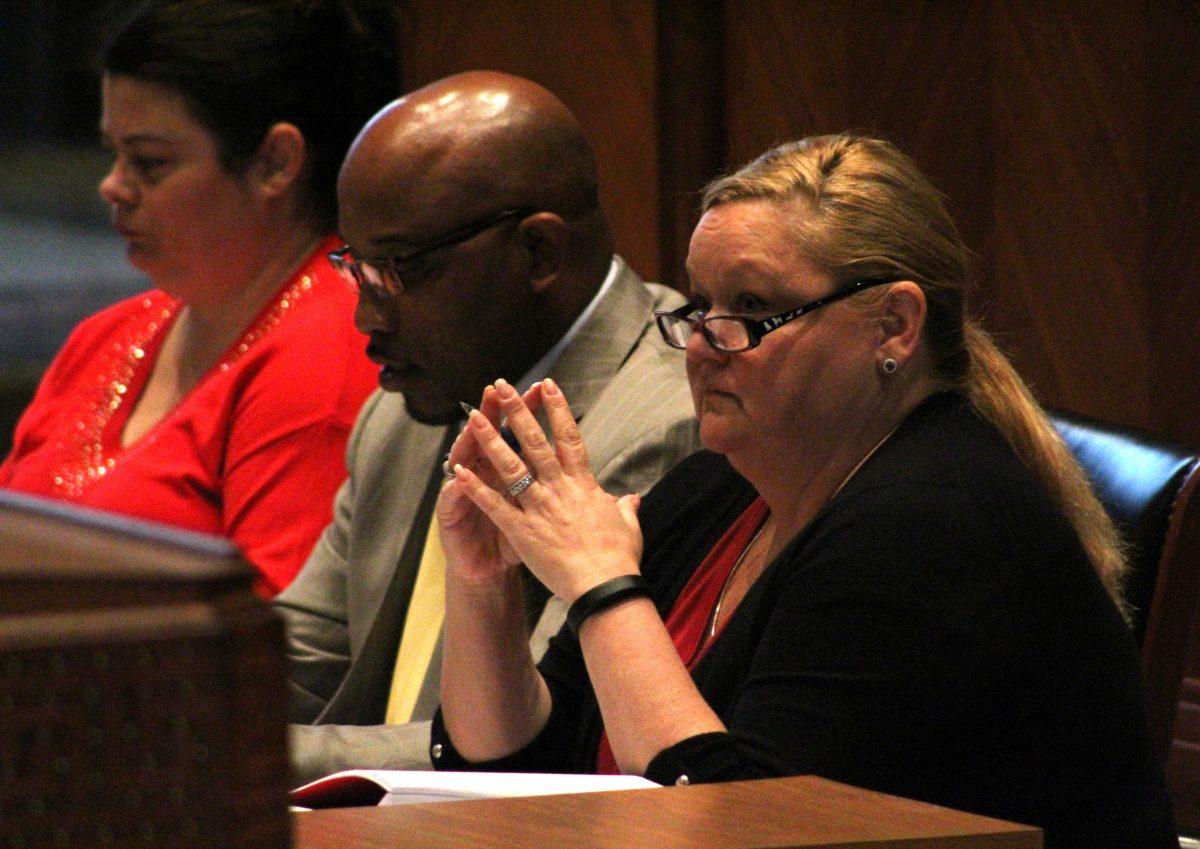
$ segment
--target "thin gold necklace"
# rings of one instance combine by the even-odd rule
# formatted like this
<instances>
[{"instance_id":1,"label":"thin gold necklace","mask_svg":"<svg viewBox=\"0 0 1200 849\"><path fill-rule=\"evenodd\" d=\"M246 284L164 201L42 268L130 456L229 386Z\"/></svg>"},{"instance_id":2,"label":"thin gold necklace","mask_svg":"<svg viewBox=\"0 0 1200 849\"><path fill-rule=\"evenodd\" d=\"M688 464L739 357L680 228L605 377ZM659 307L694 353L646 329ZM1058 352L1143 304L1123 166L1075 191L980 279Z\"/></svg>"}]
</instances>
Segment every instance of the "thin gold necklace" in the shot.
<instances>
[{"instance_id":1,"label":"thin gold necklace","mask_svg":"<svg viewBox=\"0 0 1200 849\"><path fill-rule=\"evenodd\" d=\"M741 553L726 577L711 615L707 631L706 641L711 640L715 635L724 601L733 579L762 534L770 518L769 514ZM843 479L831 495L830 500L836 495L875 452L888 440L898 427L898 424L873 446Z\"/></svg>"},{"instance_id":2,"label":"thin gold necklace","mask_svg":"<svg viewBox=\"0 0 1200 849\"><path fill-rule=\"evenodd\" d=\"M715 635L723 602L735 576L764 531L769 519L769 515L759 527L749 542L742 551L724 581L709 621L706 640L711 640Z\"/></svg>"}]
</instances>

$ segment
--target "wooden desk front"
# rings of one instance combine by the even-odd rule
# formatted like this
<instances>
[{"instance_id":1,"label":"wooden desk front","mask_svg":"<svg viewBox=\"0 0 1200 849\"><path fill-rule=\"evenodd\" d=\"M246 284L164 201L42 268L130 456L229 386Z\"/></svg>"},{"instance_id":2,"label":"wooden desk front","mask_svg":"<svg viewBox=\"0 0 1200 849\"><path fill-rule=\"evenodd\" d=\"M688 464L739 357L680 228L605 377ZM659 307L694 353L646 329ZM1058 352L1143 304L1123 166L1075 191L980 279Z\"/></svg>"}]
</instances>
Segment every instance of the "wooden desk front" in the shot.
<instances>
[{"instance_id":1,"label":"wooden desk front","mask_svg":"<svg viewBox=\"0 0 1200 849\"><path fill-rule=\"evenodd\" d=\"M908 849L1040 849L1043 841L1039 830L855 788L811 776L630 791L318 811L294 814L295 849L492 849L498 847L633 849L779 849L786 847L904 847Z\"/></svg>"}]
</instances>

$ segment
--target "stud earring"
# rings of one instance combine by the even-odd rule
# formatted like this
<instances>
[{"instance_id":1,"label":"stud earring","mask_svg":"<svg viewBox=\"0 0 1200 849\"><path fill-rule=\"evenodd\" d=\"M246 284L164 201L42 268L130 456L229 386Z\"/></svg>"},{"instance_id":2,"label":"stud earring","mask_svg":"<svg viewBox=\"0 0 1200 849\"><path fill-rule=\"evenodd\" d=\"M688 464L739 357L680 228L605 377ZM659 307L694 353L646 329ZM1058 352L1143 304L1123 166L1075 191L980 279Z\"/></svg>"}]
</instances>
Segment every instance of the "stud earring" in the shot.
<instances>
[{"instance_id":1,"label":"stud earring","mask_svg":"<svg viewBox=\"0 0 1200 849\"><path fill-rule=\"evenodd\" d=\"M888 357L881 362L880 367L883 374L888 375L892 375L898 370L899 364L894 358Z\"/></svg>"}]
</instances>

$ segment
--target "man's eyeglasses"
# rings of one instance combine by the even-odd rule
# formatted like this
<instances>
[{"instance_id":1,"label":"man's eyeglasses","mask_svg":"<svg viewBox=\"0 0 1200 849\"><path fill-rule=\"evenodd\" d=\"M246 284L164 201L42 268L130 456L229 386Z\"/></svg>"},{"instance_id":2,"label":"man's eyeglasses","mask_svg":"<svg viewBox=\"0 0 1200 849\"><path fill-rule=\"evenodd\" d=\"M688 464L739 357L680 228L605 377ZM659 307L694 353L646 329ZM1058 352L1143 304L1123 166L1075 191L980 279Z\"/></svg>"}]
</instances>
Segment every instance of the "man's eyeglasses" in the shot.
<instances>
[{"instance_id":1,"label":"man's eyeglasses","mask_svg":"<svg viewBox=\"0 0 1200 849\"><path fill-rule=\"evenodd\" d=\"M884 277L858 280L828 295L787 311L762 319L738 315L707 316L706 311L692 301L673 311L659 311L655 313L657 324L666 344L678 349L686 349L689 339L696 330L700 331L710 346L719 351L730 353L737 353L756 348L767 334L792 321L819 308L851 296L870 288L902 280L906 277Z\"/></svg>"},{"instance_id":2,"label":"man's eyeglasses","mask_svg":"<svg viewBox=\"0 0 1200 849\"><path fill-rule=\"evenodd\" d=\"M342 276L361 290L365 290L377 296L395 296L404 290L401 272L402 267L438 250L464 243L491 228L510 219L529 216L538 210L528 207L521 207L504 210L456 229L414 250L404 254L376 259L358 259L354 257L349 246L345 245L328 254L329 261Z\"/></svg>"}]
</instances>

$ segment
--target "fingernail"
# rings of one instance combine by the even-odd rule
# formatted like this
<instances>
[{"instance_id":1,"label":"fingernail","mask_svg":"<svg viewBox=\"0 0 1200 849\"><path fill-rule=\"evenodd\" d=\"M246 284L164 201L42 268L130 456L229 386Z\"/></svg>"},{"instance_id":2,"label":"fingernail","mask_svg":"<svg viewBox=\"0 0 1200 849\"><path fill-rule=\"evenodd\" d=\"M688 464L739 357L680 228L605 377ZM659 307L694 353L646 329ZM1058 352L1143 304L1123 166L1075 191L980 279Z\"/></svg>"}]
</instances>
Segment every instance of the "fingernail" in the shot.
<instances>
[{"instance_id":1,"label":"fingernail","mask_svg":"<svg viewBox=\"0 0 1200 849\"><path fill-rule=\"evenodd\" d=\"M494 383L498 393L502 399L510 399L516 395L514 388L504 379L499 379Z\"/></svg>"},{"instance_id":2,"label":"fingernail","mask_svg":"<svg viewBox=\"0 0 1200 849\"><path fill-rule=\"evenodd\" d=\"M469 416L475 409L475 408L466 402L459 401L460 407L465 415Z\"/></svg>"},{"instance_id":3,"label":"fingernail","mask_svg":"<svg viewBox=\"0 0 1200 849\"><path fill-rule=\"evenodd\" d=\"M559 390L556 383L551 378L547 378L542 381L543 387L543 395L553 395L558 394Z\"/></svg>"},{"instance_id":4,"label":"fingernail","mask_svg":"<svg viewBox=\"0 0 1200 849\"><path fill-rule=\"evenodd\" d=\"M488 425L487 419L477 410L473 409L468 415L468 422L476 429L481 430L485 429Z\"/></svg>"}]
</instances>

